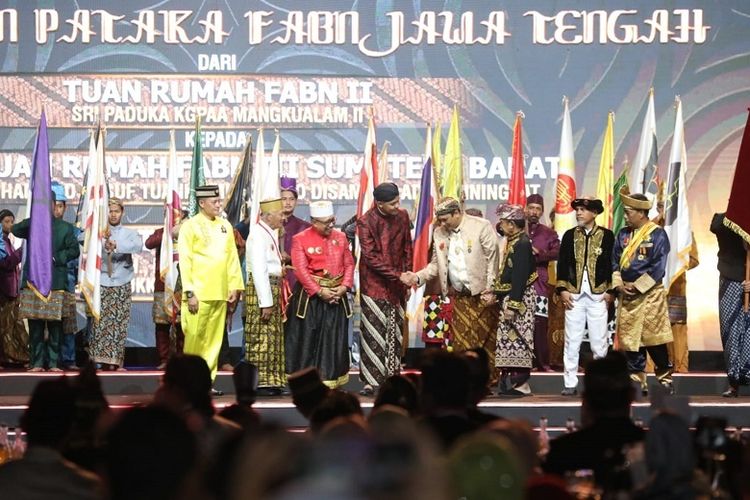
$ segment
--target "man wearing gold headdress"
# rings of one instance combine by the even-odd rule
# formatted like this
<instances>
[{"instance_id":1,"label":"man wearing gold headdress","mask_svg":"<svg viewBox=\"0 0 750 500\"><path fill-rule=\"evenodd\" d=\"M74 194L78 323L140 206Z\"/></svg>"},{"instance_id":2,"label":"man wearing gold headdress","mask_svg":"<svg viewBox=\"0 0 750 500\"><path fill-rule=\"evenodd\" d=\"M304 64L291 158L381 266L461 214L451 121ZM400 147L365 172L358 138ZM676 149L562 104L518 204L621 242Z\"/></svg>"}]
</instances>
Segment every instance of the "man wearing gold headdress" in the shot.
<instances>
[{"instance_id":1,"label":"man wearing gold headdress","mask_svg":"<svg viewBox=\"0 0 750 500\"><path fill-rule=\"evenodd\" d=\"M627 225L616 235L613 256L613 271L612 282L619 295L620 301L617 332L620 350L624 350L628 360L628 367L633 380L639 382L644 393L648 391L645 369L647 351L654 361L656 377L660 383L672 392L672 365L669 360L667 344L673 340L668 313L667 293L662 284L670 248L669 238L663 229L649 219L648 214L652 204L643 194L630 194L626 186L620 192L624 207L624 215Z\"/></svg>"}]
</instances>

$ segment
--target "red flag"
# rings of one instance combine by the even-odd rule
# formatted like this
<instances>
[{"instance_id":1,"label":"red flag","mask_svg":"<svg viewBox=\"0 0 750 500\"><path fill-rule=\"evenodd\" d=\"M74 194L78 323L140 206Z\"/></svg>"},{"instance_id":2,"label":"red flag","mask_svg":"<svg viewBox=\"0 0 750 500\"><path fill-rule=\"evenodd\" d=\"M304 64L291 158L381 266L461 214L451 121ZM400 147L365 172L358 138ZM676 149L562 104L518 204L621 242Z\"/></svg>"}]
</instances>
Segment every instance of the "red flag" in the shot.
<instances>
[{"instance_id":1,"label":"red flag","mask_svg":"<svg viewBox=\"0 0 750 500\"><path fill-rule=\"evenodd\" d=\"M749 114L744 132L737 160L731 192L728 203L724 224L750 244L750 211L748 208L747 198L750 191L750 116Z\"/></svg>"},{"instance_id":2,"label":"red flag","mask_svg":"<svg viewBox=\"0 0 750 500\"><path fill-rule=\"evenodd\" d=\"M509 190L508 203L523 206L525 206L526 202L525 175L524 161L522 139L522 127L523 113L519 111L516 116L514 127L512 151L512 167L509 182Z\"/></svg>"},{"instance_id":3,"label":"red flag","mask_svg":"<svg viewBox=\"0 0 750 500\"><path fill-rule=\"evenodd\" d=\"M375 134L375 127L372 115L369 120L364 155L364 161L362 169L360 173L360 187L358 199L357 214L358 219L373 206L374 200L372 193L379 179L378 168L377 148Z\"/></svg>"}]
</instances>

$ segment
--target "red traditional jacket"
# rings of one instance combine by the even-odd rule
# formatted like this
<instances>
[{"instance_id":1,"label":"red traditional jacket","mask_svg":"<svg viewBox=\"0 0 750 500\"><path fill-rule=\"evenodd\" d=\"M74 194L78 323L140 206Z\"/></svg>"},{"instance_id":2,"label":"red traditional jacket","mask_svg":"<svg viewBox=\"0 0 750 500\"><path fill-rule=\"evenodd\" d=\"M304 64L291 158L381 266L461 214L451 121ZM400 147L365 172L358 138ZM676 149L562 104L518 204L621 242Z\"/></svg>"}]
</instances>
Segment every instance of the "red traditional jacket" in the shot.
<instances>
[{"instance_id":1,"label":"red traditional jacket","mask_svg":"<svg viewBox=\"0 0 750 500\"><path fill-rule=\"evenodd\" d=\"M342 284L349 288L353 288L354 261L345 234L334 229L328 237L324 237L311 227L295 235L292 240L291 257L295 275L298 281L310 296L317 294L321 287L312 276L331 278L342 276Z\"/></svg>"},{"instance_id":2,"label":"red traditional jacket","mask_svg":"<svg viewBox=\"0 0 750 500\"><path fill-rule=\"evenodd\" d=\"M361 292L369 297L386 300L394 304L405 304L407 288L399 280L402 271L411 271L413 249L408 212L402 209L392 216L385 216L376 208L371 208L357 222L361 253L360 265L359 267Z\"/></svg>"}]
</instances>

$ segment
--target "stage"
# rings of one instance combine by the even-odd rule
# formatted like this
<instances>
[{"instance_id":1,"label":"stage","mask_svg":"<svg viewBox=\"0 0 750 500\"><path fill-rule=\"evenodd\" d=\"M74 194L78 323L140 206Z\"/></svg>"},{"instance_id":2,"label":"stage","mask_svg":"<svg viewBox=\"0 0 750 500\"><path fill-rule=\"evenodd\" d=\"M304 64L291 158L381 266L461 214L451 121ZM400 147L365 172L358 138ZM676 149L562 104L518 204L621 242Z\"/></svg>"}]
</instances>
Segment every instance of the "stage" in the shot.
<instances>
[{"instance_id":1,"label":"stage","mask_svg":"<svg viewBox=\"0 0 750 500\"><path fill-rule=\"evenodd\" d=\"M667 406L687 417L692 425L699 416L725 417L730 427L750 427L750 390L742 388L740 397L736 399L721 398L720 394L726 389L726 374L719 372L697 372L686 374L674 374L676 395L672 397L661 395L653 377L648 378L652 387L650 397L634 402L633 417L647 423L652 412L652 399L658 407ZM533 373L530 384L534 395L522 398L490 396L481 405L483 411L505 417L526 419L536 426L541 416L547 417L551 433L561 432L570 417L580 424L581 397L563 397L559 395L562 385L562 373ZM102 388L111 406L115 411L150 402L162 376L162 371L130 370L126 372L100 372ZM34 386L42 379L61 376L59 373L31 373L6 370L0 373L0 421L11 427L17 426ZM292 430L304 429L307 421L297 412L290 397L260 397L254 406L264 421L278 423ZM219 372L214 386L226 394L213 399L218 410L235 402L231 372ZM362 387L357 372L352 371L345 389L357 393ZM372 408L373 397L359 397L366 413ZM66 376L77 376L72 371Z\"/></svg>"}]
</instances>

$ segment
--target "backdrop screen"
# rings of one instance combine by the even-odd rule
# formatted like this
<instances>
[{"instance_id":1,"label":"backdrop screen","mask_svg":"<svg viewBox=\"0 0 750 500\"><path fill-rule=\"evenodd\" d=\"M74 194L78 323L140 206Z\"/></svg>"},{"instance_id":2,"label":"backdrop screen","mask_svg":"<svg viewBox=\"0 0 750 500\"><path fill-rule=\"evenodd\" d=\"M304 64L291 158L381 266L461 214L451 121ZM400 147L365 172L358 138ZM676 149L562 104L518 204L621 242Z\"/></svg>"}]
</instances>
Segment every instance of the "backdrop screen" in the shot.
<instances>
[{"instance_id":1,"label":"backdrop screen","mask_svg":"<svg viewBox=\"0 0 750 500\"><path fill-rule=\"evenodd\" d=\"M660 175L665 178L674 121L674 98L679 95L684 106L689 210L701 264L688 273L688 311L691 349L718 350L716 243L708 229L712 213L725 210L750 95L750 8L745 1L584 1L536 0L532 2L438 1L317 2L214 0L32 2L8 0L0 10L0 204L24 216L35 131L43 106L48 116L53 177L64 184L70 201L67 219L72 220L87 163L89 132L100 120L107 128L107 164L112 194L127 201L125 221L147 237L162 221L169 130L176 129L183 187L187 187L196 115L202 115L206 176L226 193L248 134L255 138L263 127L269 150L275 128L281 133L282 168L302 185L299 215L307 216L307 202L332 199L339 221L354 214L368 115L376 117L378 148L389 142L388 176L402 187L403 206L410 209L418 189L427 124L443 124L444 139L454 103L460 111L467 206L479 208L494 222L494 207L506 199L515 112L523 111L527 191L544 194L548 212L553 206L559 147L563 95L569 98L573 130L578 194L594 194L608 111L614 111L616 176L627 158L635 157L650 88L654 90ZM153 288L153 255L145 250L137 257L130 345L153 345L150 301Z\"/></svg>"}]
</instances>

